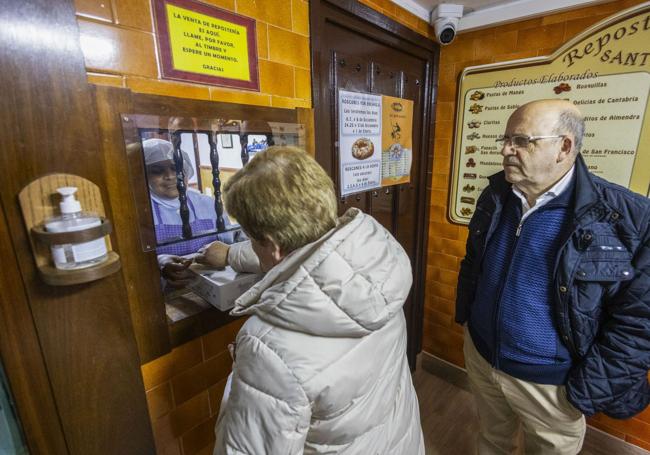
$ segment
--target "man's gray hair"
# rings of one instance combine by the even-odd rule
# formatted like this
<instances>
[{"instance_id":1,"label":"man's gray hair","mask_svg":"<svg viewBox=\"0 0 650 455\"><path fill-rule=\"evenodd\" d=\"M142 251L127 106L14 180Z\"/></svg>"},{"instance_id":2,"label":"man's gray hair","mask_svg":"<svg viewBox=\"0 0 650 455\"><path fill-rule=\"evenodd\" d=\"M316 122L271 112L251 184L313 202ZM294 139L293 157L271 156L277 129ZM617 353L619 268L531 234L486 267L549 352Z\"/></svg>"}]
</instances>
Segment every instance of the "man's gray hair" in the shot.
<instances>
[{"instance_id":1,"label":"man's gray hair","mask_svg":"<svg viewBox=\"0 0 650 455\"><path fill-rule=\"evenodd\" d=\"M585 127L585 123L583 117L577 112L570 110L566 110L561 113L555 126L554 133L559 135L562 134L571 133L574 137L574 144L575 154L580 153Z\"/></svg>"}]
</instances>

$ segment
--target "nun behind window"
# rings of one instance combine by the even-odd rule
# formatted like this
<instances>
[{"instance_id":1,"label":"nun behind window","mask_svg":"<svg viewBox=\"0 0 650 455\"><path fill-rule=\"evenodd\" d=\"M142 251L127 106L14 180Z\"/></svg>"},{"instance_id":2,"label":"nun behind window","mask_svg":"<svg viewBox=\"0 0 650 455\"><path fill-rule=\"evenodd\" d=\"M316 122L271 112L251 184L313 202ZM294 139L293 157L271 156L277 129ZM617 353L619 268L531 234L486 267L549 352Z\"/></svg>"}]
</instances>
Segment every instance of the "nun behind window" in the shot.
<instances>
[{"instance_id":1,"label":"nun behind window","mask_svg":"<svg viewBox=\"0 0 650 455\"><path fill-rule=\"evenodd\" d=\"M193 236L201 235L200 237L182 241L182 223L180 212L179 194L176 183L176 170L173 158L174 149L171 142L161 139L147 139L142 142L156 237L158 260L162 275L170 286L178 288L188 284L195 277L188 269L192 259L183 256L192 255L205 245L217 240L230 244L234 242L234 232L225 232L220 234L200 235L217 229L217 216L213 199L189 187L186 193L189 212L189 222ZM185 185L194 174L194 169L186 152L182 151ZM225 212L223 216L226 228L230 227L230 223Z\"/></svg>"}]
</instances>

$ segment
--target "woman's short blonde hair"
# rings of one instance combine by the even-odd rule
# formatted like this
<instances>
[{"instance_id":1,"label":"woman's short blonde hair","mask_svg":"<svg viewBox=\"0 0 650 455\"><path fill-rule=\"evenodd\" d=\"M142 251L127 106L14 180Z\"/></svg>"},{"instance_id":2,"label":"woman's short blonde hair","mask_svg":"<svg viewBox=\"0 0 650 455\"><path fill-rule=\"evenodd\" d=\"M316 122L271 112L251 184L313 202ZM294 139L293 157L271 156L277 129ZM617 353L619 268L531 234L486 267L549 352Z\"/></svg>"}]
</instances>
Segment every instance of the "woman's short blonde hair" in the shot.
<instances>
[{"instance_id":1,"label":"woman's short blonde hair","mask_svg":"<svg viewBox=\"0 0 650 455\"><path fill-rule=\"evenodd\" d=\"M305 152L295 147L283 147L275 146L256 154L249 163L230 178L224 186L224 198L227 211L239 222L246 233L255 241L265 241L271 238L279 246L282 253L286 254L318 239L335 226L337 217L337 202L332 181L321 166Z\"/></svg>"}]
</instances>

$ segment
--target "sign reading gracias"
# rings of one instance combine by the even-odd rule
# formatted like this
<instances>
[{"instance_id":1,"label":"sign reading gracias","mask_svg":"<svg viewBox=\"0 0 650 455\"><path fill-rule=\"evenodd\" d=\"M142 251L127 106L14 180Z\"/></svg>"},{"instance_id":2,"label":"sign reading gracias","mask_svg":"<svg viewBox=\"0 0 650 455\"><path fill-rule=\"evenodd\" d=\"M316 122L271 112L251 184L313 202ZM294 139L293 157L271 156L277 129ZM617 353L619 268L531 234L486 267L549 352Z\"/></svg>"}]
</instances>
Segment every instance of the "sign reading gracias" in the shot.
<instances>
[{"instance_id":1,"label":"sign reading gracias","mask_svg":"<svg viewBox=\"0 0 650 455\"><path fill-rule=\"evenodd\" d=\"M163 78L189 81L254 90L259 90L258 63L257 58L255 21L193 0L155 0L155 8L162 73Z\"/></svg>"}]
</instances>

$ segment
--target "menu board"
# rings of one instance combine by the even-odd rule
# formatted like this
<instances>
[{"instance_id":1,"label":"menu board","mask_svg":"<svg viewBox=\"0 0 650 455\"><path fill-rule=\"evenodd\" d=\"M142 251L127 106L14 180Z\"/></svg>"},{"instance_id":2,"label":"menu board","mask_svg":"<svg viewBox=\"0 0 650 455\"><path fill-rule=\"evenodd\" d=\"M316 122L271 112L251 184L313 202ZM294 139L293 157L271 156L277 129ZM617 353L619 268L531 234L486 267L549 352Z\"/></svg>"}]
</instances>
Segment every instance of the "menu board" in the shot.
<instances>
[{"instance_id":1,"label":"menu board","mask_svg":"<svg viewBox=\"0 0 650 455\"><path fill-rule=\"evenodd\" d=\"M507 120L514 110L524 103L539 99L565 99L570 101L582 112L586 127L581 152L591 172L601 177L645 195L650 195L650 127L649 123L650 57L647 44L650 40L650 2L622 12L595 25L562 47L551 56L468 68L462 73L459 91L454 146L454 165L450 197L450 220L466 225L472 217L479 194L488 184L488 177L502 170L501 149L495 140L505 132Z\"/></svg>"}]
</instances>

